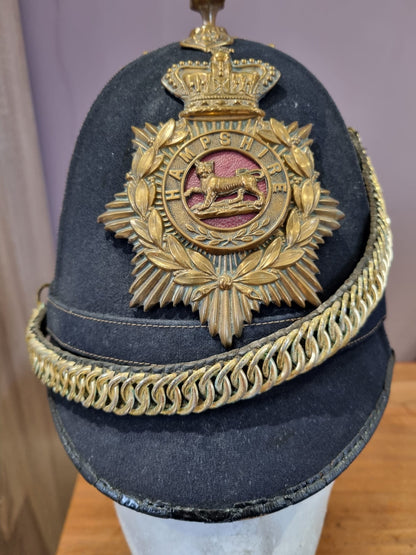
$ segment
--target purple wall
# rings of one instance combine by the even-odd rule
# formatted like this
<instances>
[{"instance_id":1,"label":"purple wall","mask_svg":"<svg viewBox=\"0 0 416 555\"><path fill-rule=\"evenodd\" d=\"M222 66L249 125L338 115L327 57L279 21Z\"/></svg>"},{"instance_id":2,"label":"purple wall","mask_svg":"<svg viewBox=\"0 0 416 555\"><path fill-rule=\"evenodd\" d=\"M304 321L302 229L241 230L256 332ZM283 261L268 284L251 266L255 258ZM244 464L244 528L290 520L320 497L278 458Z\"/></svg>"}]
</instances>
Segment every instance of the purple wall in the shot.
<instances>
[{"instance_id":1,"label":"purple wall","mask_svg":"<svg viewBox=\"0 0 416 555\"><path fill-rule=\"evenodd\" d=\"M416 78L414 73L416 4L413 0L314 0L271 1L227 0L225 10L219 14L219 21L231 34L265 43L272 43L304 64L320 79L332 95L348 125L358 128L383 185L395 237L395 259L388 291L389 313L388 325L391 341L401 361L416 359L416 342L413 322L416 311L416 296L413 283L416 272L416 219L413 213L416 207L416 189L414 176L416 113L415 108ZM189 10L187 0L155 0L146 2L137 0L35 0L20 0L21 11L53 227L57 229L67 170L76 135L91 104L104 85L118 69L144 52L185 37L200 21L199 15Z\"/></svg>"}]
</instances>

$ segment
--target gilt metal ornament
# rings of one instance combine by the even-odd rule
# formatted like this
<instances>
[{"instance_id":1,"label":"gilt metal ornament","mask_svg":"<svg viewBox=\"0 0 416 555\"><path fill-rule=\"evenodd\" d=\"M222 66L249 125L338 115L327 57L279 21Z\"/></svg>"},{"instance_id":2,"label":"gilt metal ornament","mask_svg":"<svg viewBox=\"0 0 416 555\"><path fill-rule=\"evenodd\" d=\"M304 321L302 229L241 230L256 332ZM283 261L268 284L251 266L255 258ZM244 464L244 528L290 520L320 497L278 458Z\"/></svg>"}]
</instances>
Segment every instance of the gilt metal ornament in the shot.
<instances>
[{"instance_id":1,"label":"gilt metal ornament","mask_svg":"<svg viewBox=\"0 0 416 555\"><path fill-rule=\"evenodd\" d=\"M216 25L216 16L219 10L223 9L225 0L190 0L190 6L192 10L200 12L202 19L202 25L192 30L188 38L179 43L184 47L196 49L209 52L216 48L232 44L234 40L224 28Z\"/></svg>"},{"instance_id":2,"label":"gilt metal ornament","mask_svg":"<svg viewBox=\"0 0 416 555\"><path fill-rule=\"evenodd\" d=\"M98 219L109 230L130 242L135 251L131 306L141 306L146 310L155 305L183 303L198 311L202 322L207 322L210 333L229 346L260 305L290 303L319 305L292 324L224 355L188 362L182 368L175 363L156 366L152 362L129 365L117 359L107 362L71 352L46 335L46 306L39 300L27 327L26 338L33 371L44 384L70 401L118 415L165 415L198 413L250 398L314 369L355 340L383 295L392 258L391 230L380 186L356 131L349 131L359 161L368 196L370 216L367 246L353 271L333 295L320 305L316 264L318 248L338 226L343 215L328 190L321 188L311 149L311 125L268 120L258 106L259 99L276 84L281 74L274 68L257 60L232 60L229 46L233 42L224 29L215 26L215 16L225 0L191 0L191 7L203 14L203 25L181 44L211 53L210 63L180 62L169 69L162 82L169 91L183 99L185 106L178 119L156 126L146 122L144 129L133 127L135 152L123 188Z\"/></svg>"},{"instance_id":3,"label":"gilt metal ornament","mask_svg":"<svg viewBox=\"0 0 416 555\"><path fill-rule=\"evenodd\" d=\"M161 81L169 91L182 99L185 105L177 121L172 119L158 127L147 122L142 130L133 126L135 154L123 188L98 219L119 238L127 238L135 250L131 306L141 306L147 311L151 306L183 303L199 313L201 323L207 323L211 335L219 335L223 346L230 347L234 338L241 335L244 323L252 321L252 312L260 310L261 305L295 303L303 307L308 302L315 306L320 304L318 294L322 289L316 277L318 270L316 263L318 246L337 228L343 215L326 189L321 188L311 149L311 124L299 126L297 121L286 124L273 118L266 120L258 102L278 81L280 74L274 67L259 60L231 60L232 49L214 45L211 49L211 62L181 62L171 67Z\"/></svg>"}]
</instances>

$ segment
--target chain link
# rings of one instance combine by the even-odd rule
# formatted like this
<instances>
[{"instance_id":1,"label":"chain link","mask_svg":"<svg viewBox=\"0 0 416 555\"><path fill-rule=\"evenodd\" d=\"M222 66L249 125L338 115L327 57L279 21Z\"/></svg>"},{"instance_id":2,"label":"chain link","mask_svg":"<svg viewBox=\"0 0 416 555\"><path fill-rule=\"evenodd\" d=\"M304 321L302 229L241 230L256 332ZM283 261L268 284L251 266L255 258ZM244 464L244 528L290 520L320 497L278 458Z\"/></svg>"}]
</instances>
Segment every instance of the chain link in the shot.
<instances>
[{"instance_id":1,"label":"chain link","mask_svg":"<svg viewBox=\"0 0 416 555\"><path fill-rule=\"evenodd\" d=\"M380 187L370 161L362 147L357 133L350 129L351 137L360 159L364 181L368 192L371 216L370 235L364 255L352 274L336 293L308 317L273 335L251 344L248 350L229 353L233 357L203 366L203 361L195 362L195 367L184 371L152 373L146 372L139 368L107 364L74 355L55 346L42 334L41 325L46 313L46 307L40 303L33 313L28 325L26 337L30 359L35 373L41 381L55 392L86 407L91 407L120 415L164 415L197 413L254 396L310 370L318 366L345 346L356 336L383 295L392 258L391 232Z\"/></svg>"}]
</instances>

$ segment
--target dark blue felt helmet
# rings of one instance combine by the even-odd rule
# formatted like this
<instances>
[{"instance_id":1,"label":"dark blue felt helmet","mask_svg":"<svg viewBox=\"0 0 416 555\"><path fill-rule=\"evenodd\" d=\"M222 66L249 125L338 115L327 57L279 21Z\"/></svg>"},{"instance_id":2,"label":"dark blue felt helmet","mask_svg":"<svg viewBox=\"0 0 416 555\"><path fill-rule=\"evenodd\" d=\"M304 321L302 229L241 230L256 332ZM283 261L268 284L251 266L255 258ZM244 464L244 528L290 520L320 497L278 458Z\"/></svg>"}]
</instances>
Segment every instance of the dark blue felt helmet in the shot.
<instances>
[{"instance_id":1,"label":"dark blue felt helmet","mask_svg":"<svg viewBox=\"0 0 416 555\"><path fill-rule=\"evenodd\" d=\"M376 427L387 401L393 358L384 330L384 289L391 256L391 238L380 187L356 132L347 129L332 99L314 76L296 61L271 47L236 39L231 50L223 45L205 52L173 44L139 58L121 70L104 88L92 107L81 130L72 159L61 220L56 271L46 305L39 305L28 326L27 339L35 372L50 389L51 410L65 448L83 477L119 503L153 515L208 522L229 521L272 512L310 496L336 478L361 451Z\"/></svg>"}]
</instances>

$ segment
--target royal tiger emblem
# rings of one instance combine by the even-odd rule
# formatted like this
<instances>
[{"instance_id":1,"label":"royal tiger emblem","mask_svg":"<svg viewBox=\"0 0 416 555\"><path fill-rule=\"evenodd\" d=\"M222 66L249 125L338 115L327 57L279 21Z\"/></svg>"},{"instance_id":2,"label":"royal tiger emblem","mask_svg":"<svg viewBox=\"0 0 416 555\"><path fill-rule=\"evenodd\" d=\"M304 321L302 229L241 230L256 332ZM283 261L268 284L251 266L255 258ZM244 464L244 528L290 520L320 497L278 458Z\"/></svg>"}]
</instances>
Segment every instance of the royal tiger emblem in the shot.
<instances>
[{"instance_id":1,"label":"royal tiger emblem","mask_svg":"<svg viewBox=\"0 0 416 555\"><path fill-rule=\"evenodd\" d=\"M184 196L188 197L194 194L203 194L205 198L204 202L198 206L199 212L211 207L218 197L228 195L233 193L237 193L236 197L229 200L230 204L238 203L242 201L246 193L256 196L257 200L254 204L254 208L261 209L264 203L265 196L256 183L264 179L264 172L260 170L237 169L234 176L228 177L217 176L215 173L215 162L211 161L205 162L201 162L195 161L196 173L201 183L201 187L193 187L185 191Z\"/></svg>"},{"instance_id":2,"label":"royal tiger emblem","mask_svg":"<svg viewBox=\"0 0 416 555\"><path fill-rule=\"evenodd\" d=\"M251 322L253 311L259 311L261 305L276 304L320 305L321 286L317 279L316 252L326 237L332 235L343 215L327 189L322 189L311 149L311 124L285 123L272 118L267 121L257 103L278 81L281 72L260 60L232 60L229 48L215 48L210 62L190 61L172 65L161 81L170 92L183 100L185 105L177 121L172 119L158 126L148 123L141 129L133 127L135 153L123 188L98 219L119 238L128 239L135 253L130 305L149 310L154 306L183 303L199 313L201 324L207 324L211 336L217 335L225 347L232 346L234 337L242 335L245 322Z\"/></svg>"}]
</instances>

